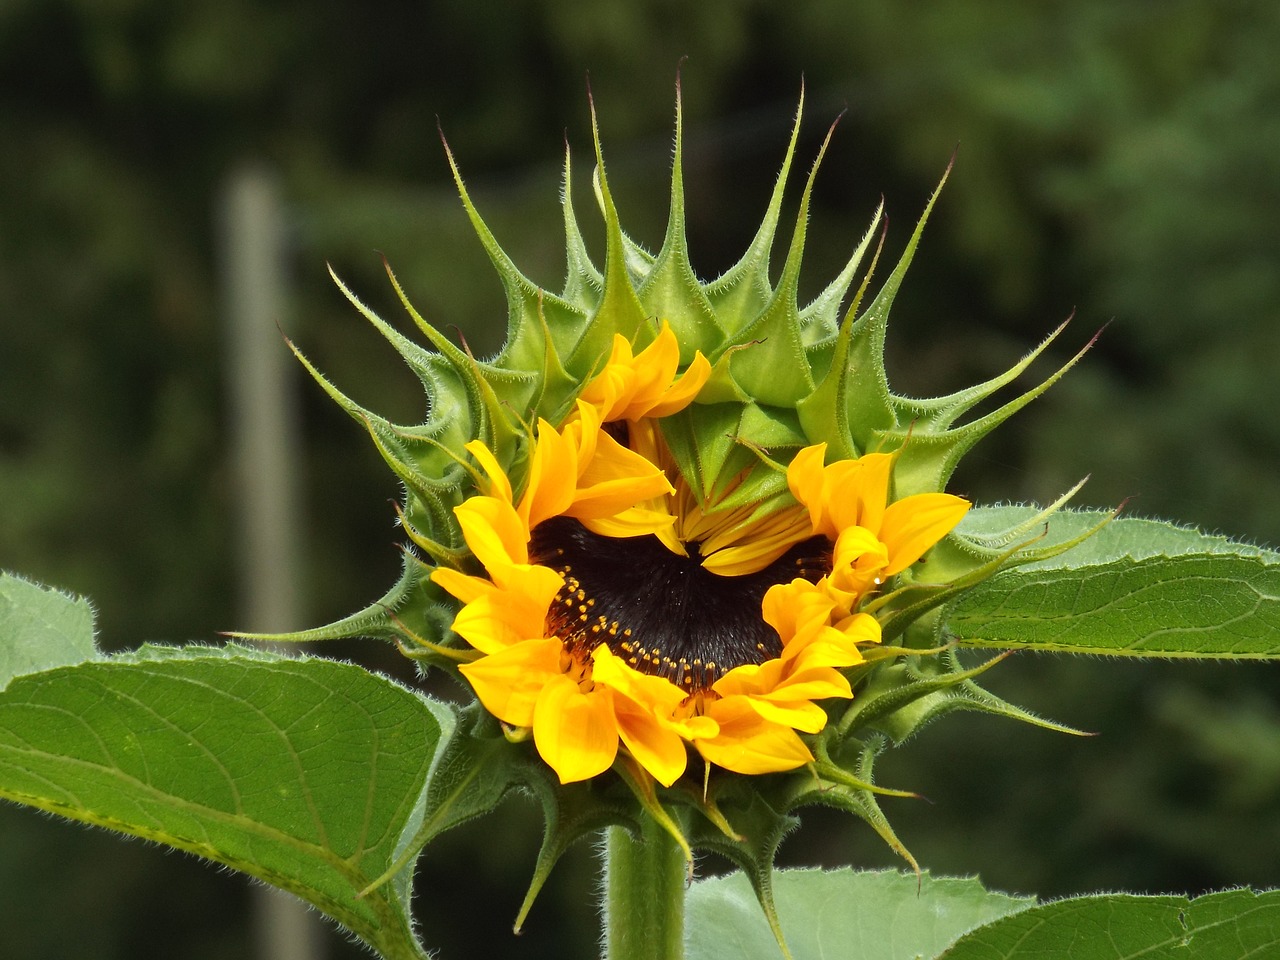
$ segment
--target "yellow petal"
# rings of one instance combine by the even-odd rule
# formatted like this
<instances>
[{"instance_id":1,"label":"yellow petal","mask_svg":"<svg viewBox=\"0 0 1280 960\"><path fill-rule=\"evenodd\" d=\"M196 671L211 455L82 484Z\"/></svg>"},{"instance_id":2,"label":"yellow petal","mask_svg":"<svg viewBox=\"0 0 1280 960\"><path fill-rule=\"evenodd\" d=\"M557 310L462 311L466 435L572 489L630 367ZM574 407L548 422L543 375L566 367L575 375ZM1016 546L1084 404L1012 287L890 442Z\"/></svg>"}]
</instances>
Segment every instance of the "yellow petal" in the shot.
<instances>
[{"instance_id":1,"label":"yellow petal","mask_svg":"<svg viewBox=\"0 0 1280 960\"><path fill-rule=\"evenodd\" d=\"M813 760L812 755L792 728L768 722L738 698L710 703L709 713L719 724L719 733L716 737L694 740L694 746L706 760L731 771L746 774L761 774L793 769Z\"/></svg>"},{"instance_id":2,"label":"yellow petal","mask_svg":"<svg viewBox=\"0 0 1280 960\"><path fill-rule=\"evenodd\" d=\"M848 698L853 696L848 680L836 670L821 664L817 658L805 658L797 664L777 659L759 665L745 664L730 670L713 684L712 689L723 698L742 697L752 702L763 701L779 704L830 698ZM861 655L850 646L853 662L861 661ZM817 715L803 708L811 718Z\"/></svg>"},{"instance_id":3,"label":"yellow petal","mask_svg":"<svg viewBox=\"0 0 1280 960\"><path fill-rule=\"evenodd\" d=\"M840 631L852 642L857 644L872 643L880 643L882 638L882 631L880 622L872 615L865 613L858 613L835 624L834 628Z\"/></svg>"},{"instance_id":4,"label":"yellow petal","mask_svg":"<svg viewBox=\"0 0 1280 960\"><path fill-rule=\"evenodd\" d=\"M832 568L836 570L853 565L858 559L867 554L875 554L878 560L887 559L888 552L878 536L865 526L851 526L842 530L835 540L832 551Z\"/></svg>"},{"instance_id":5,"label":"yellow petal","mask_svg":"<svg viewBox=\"0 0 1280 960\"><path fill-rule=\"evenodd\" d=\"M705 760L732 772L754 775L792 770L811 761L813 756L793 729L761 721L761 727L750 736L734 737L723 735L711 740L698 740L693 744Z\"/></svg>"},{"instance_id":6,"label":"yellow petal","mask_svg":"<svg viewBox=\"0 0 1280 960\"><path fill-rule=\"evenodd\" d=\"M776 701L764 698L747 698L745 702L766 721L811 734L821 731L827 722L827 714L821 707L806 699L791 701Z\"/></svg>"},{"instance_id":7,"label":"yellow petal","mask_svg":"<svg viewBox=\"0 0 1280 960\"><path fill-rule=\"evenodd\" d=\"M694 357L686 371L665 390L660 401L653 404L640 413L629 415L629 419L637 419L642 416L656 419L668 416L681 410L691 404L707 381L712 371L711 363L700 352L696 352Z\"/></svg>"},{"instance_id":8,"label":"yellow petal","mask_svg":"<svg viewBox=\"0 0 1280 960\"><path fill-rule=\"evenodd\" d=\"M786 584L776 584L767 590L762 602L762 618L779 634L785 649L796 637L825 624L835 605L819 585L798 578Z\"/></svg>"},{"instance_id":9,"label":"yellow petal","mask_svg":"<svg viewBox=\"0 0 1280 960\"><path fill-rule=\"evenodd\" d=\"M829 491L834 502L837 531L856 524L878 534L880 530L888 497L893 457L887 454L872 453L865 455L852 462L857 466L856 473L850 477L852 489L841 489L843 482Z\"/></svg>"},{"instance_id":10,"label":"yellow petal","mask_svg":"<svg viewBox=\"0 0 1280 960\"><path fill-rule=\"evenodd\" d=\"M825 534L834 538L837 531L826 529L824 501L824 459L827 446L824 442L801 449L793 458L787 470L788 486L798 502L808 508L814 534Z\"/></svg>"},{"instance_id":11,"label":"yellow petal","mask_svg":"<svg viewBox=\"0 0 1280 960\"><path fill-rule=\"evenodd\" d=\"M703 540L700 549L704 569L721 576L743 576L763 570L793 546L811 537L813 533L810 521L801 508L787 508L759 520L719 532Z\"/></svg>"},{"instance_id":12,"label":"yellow petal","mask_svg":"<svg viewBox=\"0 0 1280 960\"><path fill-rule=\"evenodd\" d=\"M464 604L468 603L494 589L493 583L486 579L467 575L447 567L436 567L431 574L431 580Z\"/></svg>"},{"instance_id":13,"label":"yellow petal","mask_svg":"<svg viewBox=\"0 0 1280 960\"><path fill-rule=\"evenodd\" d=\"M861 663L864 659L854 640L846 636L839 630L830 626L824 626L808 642L791 644L784 649L783 658L788 665L788 675L798 677L802 672L816 668L834 668L841 669ZM818 696L849 696L846 692L841 694L834 693L822 694Z\"/></svg>"},{"instance_id":14,"label":"yellow petal","mask_svg":"<svg viewBox=\"0 0 1280 960\"><path fill-rule=\"evenodd\" d=\"M969 502L959 497L942 493L926 493L908 497L893 504L886 510L879 537L888 549L889 563L885 570L885 576L892 576L910 566L957 525L970 507Z\"/></svg>"},{"instance_id":15,"label":"yellow petal","mask_svg":"<svg viewBox=\"0 0 1280 960\"><path fill-rule=\"evenodd\" d=\"M579 477L582 471L595 455L597 441L601 434L602 419L599 410L579 398L575 403L575 409L562 428L561 434L577 453L578 464L577 470Z\"/></svg>"},{"instance_id":16,"label":"yellow petal","mask_svg":"<svg viewBox=\"0 0 1280 960\"><path fill-rule=\"evenodd\" d=\"M611 352L604 368L582 390L580 398L597 409L605 421L617 419L620 411L626 404L631 384L634 380L634 372L631 367L633 357L630 343L620 334L614 334Z\"/></svg>"},{"instance_id":17,"label":"yellow petal","mask_svg":"<svg viewBox=\"0 0 1280 960\"><path fill-rule=\"evenodd\" d=\"M687 750L684 742L673 725L663 723L654 716L653 711L628 700L615 698L614 707L618 733L632 755L659 783L670 787L684 772L687 765Z\"/></svg>"},{"instance_id":18,"label":"yellow petal","mask_svg":"<svg viewBox=\"0 0 1280 960\"><path fill-rule=\"evenodd\" d=\"M639 419L660 402L664 394L672 386L679 363L679 344L668 323L664 321L662 328L652 342L633 358L630 365L634 375L625 407L607 419Z\"/></svg>"},{"instance_id":19,"label":"yellow petal","mask_svg":"<svg viewBox=\"0 0 1280 960\"><path fill-rule=\"evenodd\" d=\"M686 693L668 680L640 673L626 664L606 647L601 645L593 653L593 679L596 684L604 684L614 692L613 702L619 735L637 761L659 782L669 787L684 772L687 762L685 743L699 737L710 737L718 734L718 723L706 716L679 717L675 715L686 699Z\"/></svg>"},{"instance_id":20,"label":"yellow petal","mask_svg":"<svg viewBox=\"0 0 1280 960\"><path fill-rule=\"evenodd\" d=\"M842 530L833 548L831 573L824 579L824 586L828 593L845 612L852 611L864 595L877 589L882 581L889 575L886 571L889 556L888 549L872 532L863 527L853 526Z\"/></svg>"},{"instance_id":21,"label":"yellow petal","mask_svg":"<svg viewBox=\"0 0 1280 960\"><path fill-rule=\"evenodd\" d=\"M589 382L580 395L581 400L591 405L605 422L667 416L682 409L692 402L710 375L711 366L704 356L697 352L685 374L676 377L679 364L679 343L669 324L665 320L660 331L651 343L637 354L633 354L632 346L621 335L615 334L609 359L601 372Z\"/></svg>"},{"instance_id":22,"label":"yellow petal","mask_svg":"<svg viewBox=\"0 0 1280 960\"><path fill-rule=\"evenodd\" d=\"M605 645L600 645L592 652L593 681L605 684L622 696L637 703L646 704L663 714L671 714L687 696L683 690L667 679L643 673L630 667Z\"/></svg>"},{"instance_id":23,"label":"yellow petal","mask_svg":"<svg viewBox=\"0 0 1280 960\"><path fill-rule=\"evenodd\" d=\"M581 518L582 525L596 534L616 538L627 538L649 534L656 535L671 549L679 555L688 555L683 547L671 532L676 518L667 512L638 507L633 507L610 516L602 518ZM673 549L672 544L680 545L678 550Z\"/></svg>"},{"instance_id":24,"label":"yellow petal","mask_svg":"<svg viewBox=\"0 0 1280 960\"><path fill-rule=\"evenodd\" d=\"M618 733L610 695L605 687L583 694L578 684L564 674L559 674L549 680L542 689L533 712L534 741L540 755L557 774L561 783L587 780L605 771L613 764L618 748Z\"/></svg>"},{"instance_id":25,"label":"yellow petal","mask_svg":"<svg viewBox=\"0 0 1280 960\"><path fill-rule=\"evenodd\" d=\"M528 530L510 503L494 497L472 497L453 509L472 552L491 573L515 563L524 564L528 562Z\"/></svg>"},{"instance_id":26,"label":"yellow petal","mask_svg":"<svg viewBox=\"0 0 1280 960\"><path fill-rule=\"evenodd\" d=\"M848 699L854 696L849 682L838 670L826 666L808 665L805 669L791 673L787 678L770 692L752 698L753 704L766 702L776 704L808 702L829 699ZM817 716L809 711L810 716Z\"/></svg>"},{"instance_id":27,"label":"yellow petal","mask_svg":"<svg viewBox=\"0 0 1280 960\"><path fill-rule=\"evenodd\" d=\"M466 604L456 616L452 626L453 630L482 652L491 654L526 640L545 637L545 624L548 607L565 582L559 574L545 567L529 566L522 571L524 575L503 589L493 588Z\"/></svg>"},{"instance_id":28,"label":"yellow petal","mask_svg":"<svg viewBox=\"0 0 1280 960\"><path fill-rule=\"evenodd\" d=\"M534 447L530 456L528 477L518 510L529 532L544 520L562 514L572 501L576 488L578 468L578 450L546 420L539 420Z\"/></svg>"},{"instance_id":29,"label":"yellow petal","mask_svg":"<svg viewBox=\"0 0 1280 960\"><path fill-rule=\"evenodd\" d=\"M626 337L619 333L615 333L611 345L611 353L605 369L626 367L631 364L633 357L631 344Z\"/></svg>"},{"instance_id":30,"label":"yellow petal","mask_svg":"<svg viewBox=\"0 0 1280 960\"><path fill-rule=\"evenodd\" d=\"M887 454L867 454L855 460L842 460L823 467L826 448L824 443L801 449L793 459L787 474L789 487L797 500L808 508L814 532L825 535L834 540L844 530L853 526L861 526L878 533L887 502L893 457Z\"/></svg>"},{"instance_id":31,"label":"yellow petal","mask_svg":"<svg viewBox=\"0 0 1280 960\"><path fill-rule=\"evenodd\" d=\"M559 640L552 638L525 642L459 667L460 671L471 685L487 711L508 724L524 727L532 726L535 718L535 707L540 694L549 680L563 676L559 665L563 646Z\"/></svg>"},{"instance_id":32,"label":"yellow petal","mask_svg":"<svg viewBox=\"0 0 1280 960\"><path fill-rule=\"evenodd\" d=\"M491 480L490 495L503 499L508 503L512 502L513 495L509 479L491 451L480 440L473 440L465 445L465 449L474 456Z\"/></svg>"},{"instance_id":33,"label":"yellow petal","mask_svg":"<svg viewBox=\"0 0 1280 960\"><path fill-rule=\"evenodd\" d=\"M580 476L573 504L565 511L566 515L581 519L596 519L610 517L643 502L674 491L664 474L646 459L621 445L605 432L598 435L595 453Z\"/></svg>"}]
</instances>

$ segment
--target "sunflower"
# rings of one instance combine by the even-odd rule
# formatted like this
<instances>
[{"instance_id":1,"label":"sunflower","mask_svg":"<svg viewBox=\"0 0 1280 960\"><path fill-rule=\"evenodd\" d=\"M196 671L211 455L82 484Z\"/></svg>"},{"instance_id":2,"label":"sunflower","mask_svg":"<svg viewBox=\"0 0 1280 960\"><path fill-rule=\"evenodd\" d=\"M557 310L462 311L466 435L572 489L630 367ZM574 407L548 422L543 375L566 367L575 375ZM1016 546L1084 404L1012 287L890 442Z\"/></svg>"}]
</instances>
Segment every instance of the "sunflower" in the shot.
<instances>
[{"instance_id":1,"label":"sunflower","mask_svg":"<svg viewBox=\"0 0 1280 960\"><path fill-rule=\"evenodd\" d=\"M564 783L593 778L613 765L621 747L659 782L670 787L686 770L689 744L709 763L738 773L757 774L793 769L813 759L800 733L817 734L828 720L820 701L854 695L842 670L863 661L860 647L880 641L880 623L858 605L886 579L906 569L960 520L969 504L948 494L916 494L889 504L892 457L880 453L824 465L825 443L801 448L785 471L789 493L763 503L730 504L735 482L712 498L700 494L679 471L663 437L663 421L692 404L712 370L700 353L679 373L679 343L667 324L639 353L626 338L616 335L604 366L584 387L562 425L540 420L528 441L531 449L520 495L491 450L476 440L465 446L483 472L485 491L467 499L453 511L483 576L439 566L431 579L463 604L452 627L479 655L459 668L486 709L514 729L531 731L537 751Z\"/></svg>"},{"instance_id":2,"label":"sunflower","mask_svg":"<svg viewBox=\"0 0 1280 960\"><path fill-rule=\"evenodd\" d=\"M610 851L626 851L621 833L663 831L691 866L696 848L728 856L747 872L768 915L775 919L767 882L774 852L802 806L821 804L860 816L914 866L879 807L874 769L878 755L945 711L971 709L1039 722L982 690L954 654L938 611L964 590L1009 564L1051 556L1079 540L1033 548L1035 526L1068 501L1070 493L1030 522L997 537L957 528L970 504L942 490L972 446L1054 384L1084 352L1014 397L992 402L1042 355L1065 325L1001 374L945 395L917 398L891 390L884 351L890 314L939 193L935 190L895 264L873 285L886 237L880 209L838 273L806 303L800 285L812 195L826 140L805 179L783 258L776 259L785 194L799 142L800 109L757 231L738 260L713 280L698 278L687 245L680 100L678 95L667 229L655 253L629 238L614 199L593 112L593 190L605 231L602 260L588 252L575 210L571 156L566 148L561 195L566 271L559 293L523 273L481 217L448 147L446 153L464 209L506 292L506 338L496 354L481 358L422 316L388 266L394 292L426 344L411 339L337 282L357 310L387 339L424 386L424 418L396 423L345 395L299 352L299 358L328 394L361 425L404 488L396 516L409 542L399 579L376 601L331 624L270 639L304 641L373 637L394 643L425 672L440 668L469 686L475 701L454 707L445 763L468 767L468 787L443 803L457 810L425 821L411 852L437 830L497 801L510 786L526 790L541 804L546 828L525 913L555 860L575 840L607 823Z\"/></svg>"}]
</instances>

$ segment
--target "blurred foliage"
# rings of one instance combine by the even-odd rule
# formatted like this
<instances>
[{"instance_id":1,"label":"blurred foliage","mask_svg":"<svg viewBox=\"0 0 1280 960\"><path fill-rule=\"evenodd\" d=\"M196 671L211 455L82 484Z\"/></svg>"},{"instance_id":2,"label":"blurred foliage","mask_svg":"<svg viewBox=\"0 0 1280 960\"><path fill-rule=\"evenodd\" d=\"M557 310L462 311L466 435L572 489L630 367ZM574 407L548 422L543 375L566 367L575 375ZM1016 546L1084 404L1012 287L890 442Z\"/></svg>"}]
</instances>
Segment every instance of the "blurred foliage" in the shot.
<instances>
[{"instance_id":1,"label":"blurred foliage","mask_svg":"<svg viewBox=\"0 0 1280 960\"><path fill-rule=\"evenodd\" d=\"M890 248L897 250L958 142L959 160L896 311L891 361L905 390L938 393L1002 368L1075 308L1072 346L1112 319L1098 347L1065 382L967 460L956 489L979 499L1049 499L1090 471L1086 503L1173 517L1261 540L1280 541L1280 384L1272 370L1280 351L1280 65L1280 6L1256 2L943 0L905 12L891 1L551 0L505 5L395 0L377 6L201 0L7 0L0 20L0 565L93 596L108 645L208 637L237 623L214 207L225 176L238 162L265 161L278 171L291 204L294 316L285 319L311 357L363 403L403 419L421 403L416 385L327 282L325 259L386 316L397 316L376 251L384 251L427 316L460 327L477 350L494 348L505 321L501 292L462 214L437 141L437 117L494 232L534 279L556 288L562 271L556 192L566 130L583 187L590 164L584 79L589 71L623 218L640 241L656 246L663 229L674 68L684 54L690 242L696 267L710 276L732 263L761 215L803 74L809 102L805 144L811 157L828 122L847 106L816 195L808 281L815 290L850 250L882 193L890 204ZM908 845L933 872L980 872L989 886L1050 895L1100 888L1191 891L1236 883L1277 884L1275 815L1280 797L1275 680L1266 668L1115 664L1022 657L991 674L1000 694L1105 736L1086 743L972 717L939 726L883 764L883 777L933 799L889 809ZM197 864L3 810L0 815L1 954L114 957L243 957L244 887ZM358 429L301 379L308 459L298 467L307 529L309 606L316 622L350 611L390 584L398 564L390 478ZM457 891L459 917L483 914L493 953L515 953L506 933L534 853L532 813L515 804L429 853L422 881ZM553 879L518 946L533 956L593 953L591 862L584 850ZM783 848L790 862L889 862L860 825L818 818ZM426 924L449 957L477 953L477 931ZM394 670L393 656L345 649Z\"/></svg>"}]
</instances>

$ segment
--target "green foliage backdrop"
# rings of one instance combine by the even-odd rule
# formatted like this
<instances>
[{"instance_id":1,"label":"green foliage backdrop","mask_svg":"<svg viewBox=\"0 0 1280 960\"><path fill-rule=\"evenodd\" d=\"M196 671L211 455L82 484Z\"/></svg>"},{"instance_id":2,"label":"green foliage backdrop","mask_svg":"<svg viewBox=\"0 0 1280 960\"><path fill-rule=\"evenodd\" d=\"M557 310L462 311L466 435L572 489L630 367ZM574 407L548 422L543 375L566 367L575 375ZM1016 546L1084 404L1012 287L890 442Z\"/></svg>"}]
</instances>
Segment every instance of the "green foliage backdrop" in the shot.
<instances>
[{"instance_id":1,"label":"green foliage backdrop","mask_svg":"<svg viewBox=\"0 0 1280 960\"><path fill-rule=\"evenodd\" d=\"M1280 386L1271 369L1280 353L1279 172L1280 7L1250 2L1084 2L1030 6L1009 0L947 0L907 15L889 0L537 2L500 8L458 2L319 5L301 3L15 0L0 8L0 567L95 597L106 645L204 638L236 626L214 204L224 176L237 162L263 160L278 171L292 211L293 328L310 355L366 405L412 418L421 394L326 280L326 259L387 316L395 315L375 250L384 251L432 322L459 325L478 351L497 343L503 296L457 202L436 136L437 116L495 233L536 279L559 286L556 191L564 131L586 163L585 73L598 100L618 203L643 243L661 239L675 65L684 54L687 184L693 264L708 276L727 266L763 209L803 73L809 95L809 156L831 117L848 107L816 192L809 267L813 281L832 274L882 193L889 203L891 248L899 247L957 143L960 157L898 307L890 367L906 392L939 393L1002 368L1075 308L1079 341L1112 320L1097 349L1003 438L969 458L955 488L981 501L1051 498L1090 471L1085 503L1175 518L1270 543L1280 542ZM989 675L996 690L1057 719L1105 734L1089 743L973 717L942 727L881 767L886 782L926 793L932 805L900 801L891 812L904 840L935 874L980 872L988 888L1053 895L1106 887L1185 894L1230 884L1279 885L1280 717L1270 668L1093 664L1020 656ZM16 956L242 956L243 884L186 861L0 809L0 891ZM354 610L391 583L398 565L389 482L364 436L301 379L306 436L297 492L306 527L308 607L316 623ZM444 838L422 882L448 882L498 916L513 915L536 844L533 813ZM554 952L573 929L590 953L589 865L570 860L535 910L521 947ZM887 864L876 838L820 816L783 848L793 863ZM475 955L474 932L439 930L439 946ZM396 671L395 658L364 649L341 651Z\"/></svg>"}]
</instances>

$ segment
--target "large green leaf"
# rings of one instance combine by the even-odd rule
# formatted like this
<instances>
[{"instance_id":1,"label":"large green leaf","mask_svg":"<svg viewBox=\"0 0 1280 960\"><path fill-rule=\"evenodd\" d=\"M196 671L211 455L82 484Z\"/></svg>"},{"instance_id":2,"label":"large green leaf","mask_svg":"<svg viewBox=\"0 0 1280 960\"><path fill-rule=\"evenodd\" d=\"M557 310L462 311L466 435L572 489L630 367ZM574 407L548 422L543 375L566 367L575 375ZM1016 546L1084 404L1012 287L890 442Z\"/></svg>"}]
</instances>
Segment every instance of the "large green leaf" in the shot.
<instances>
[{"instance_id":1,"label":"large green leaf","mask_svg":"<svg viewBox=\"0 0 1280 960\"><path fill-rule=\"evenodd\" d=\"M97 654L93 640L93 614L88 602L5 573L0 573L0 691L16 676L95 658Z\"/></svg>"},{"instance_id":2,"label":"large green leaf","mask_svg":"<svg viewBox=\"0 0 1280 960\"><path fill-rule=\"evenodd\" d=\"M943 615L948 632L965 645L1156 657L1280 658L1280 554L1166 523L1139 519L1116 519L1079 545L1053 558L1005 570L960 595ZM1034 516L1033 507L1002 507L971 510L960 532L1002 545L1001 533ZM1105 519L1106 513L1063 511L1048 520L1046 543L1068 541Z\"/></svg>"},{"instance_id":3,"label":"large green leaf","mask_svg":"<svg viewBox=\"0 0 1280 960\"><path fill-rule=\"evenodd\" d=\"M1128 960L1260 960L1280 955L1280 891L1234 890L1200 897L1113 895L1086 896L1036 906L1034 899L987 892L975 878L953 879L886 871L860 872L845 870L783 870L774 877L778 913L794 960ZM737 873L694 883L687 897L687 960L778 960L782 956L745 877Z\"/></svg>"},{"instance_id":4,"label":"large green leaf","mask_svg":"<svg viewBox=\"0 0 1280 960\"><path fill-rule=\"evenodd\" d=\"M788 945L795 960L910 960L917 957L933 958L967 931L1035 905L1034 899L987 892L976 879L933 878L886 870L862 872L843 869L836 871L788 870L775 873L773 884L777 909ZM745 876L739 873L695 882L688 894L686 910L687 960L779 960L781 952Z\"/></svg>"},{"instance_id":5,"label":"large green leaf","mask_svg":"<svg viewBox=\"0 0 1280 960\"><path fill-rule=\"evenodd\" d=\"M296 893L344 925L387 958L424 957L411 932L405 875L358 898L356 894L387 871L429 818L441 816L440 803L453 803L455 790L432 779L456 723L451 711L360 667L319 659L287 659L247 650L188 649L168 656L153 650L123 660L85 663L17 677L0 696L0 797L196 853ZM442 780L459 781L457 772L446 772Z\"/></svg>"},{"instance_id":6,"label":"large green leaf","mask_svg":"<svg viewBox=\"0 0 1280 960\"><path fill-rule=\"evenodd\" d=\"M1115 895L1083 897L1046 904L997 921L965 935L940 960L1152 960L1256 960L1280 956L1280 891L1258 893L1248 890L1235 890L1189 899L1184 897Z\"/></svg>"}]
</instances>

